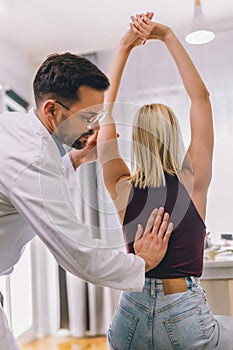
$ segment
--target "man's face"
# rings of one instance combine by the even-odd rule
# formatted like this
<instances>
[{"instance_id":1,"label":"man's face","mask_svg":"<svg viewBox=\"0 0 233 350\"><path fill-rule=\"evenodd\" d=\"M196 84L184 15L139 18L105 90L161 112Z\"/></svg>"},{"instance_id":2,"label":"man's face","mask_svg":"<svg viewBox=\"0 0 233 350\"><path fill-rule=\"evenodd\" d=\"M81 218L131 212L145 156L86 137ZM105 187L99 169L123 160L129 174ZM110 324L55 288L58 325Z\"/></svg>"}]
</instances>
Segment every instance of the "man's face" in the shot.
<instances>
[{"instance_id":1,"label":"man's face","mask_svg":"<svg viewBox=\"0 0 233 350\"><path fill-rule=\"evenodd\" d=\"M97 114L101 112L103 107L104 97L104 93L101 91L92 88L88 86L81 86L78 91L79 100L68 108L56 101L58 108L60 108L57 119L56 118L57 126L54 132L56 136L61 142L79 149L84 147L89 136L93 134L94 131L99 129L99 125L98 121L91 123L91 120L95 118Z\"/></svg>"}]
</instances>

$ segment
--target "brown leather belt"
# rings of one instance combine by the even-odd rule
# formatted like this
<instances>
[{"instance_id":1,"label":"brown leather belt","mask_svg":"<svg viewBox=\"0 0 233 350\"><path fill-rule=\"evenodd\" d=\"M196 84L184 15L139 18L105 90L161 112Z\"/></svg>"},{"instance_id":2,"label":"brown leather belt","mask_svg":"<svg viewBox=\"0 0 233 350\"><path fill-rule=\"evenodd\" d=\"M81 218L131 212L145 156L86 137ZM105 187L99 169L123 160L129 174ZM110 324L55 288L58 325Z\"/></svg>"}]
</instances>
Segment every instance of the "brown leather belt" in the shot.
<instances>
[{"instance_id":1,"label":"brown leather belt","mask_svg":"<svg viewBox=\"0 0 233 350\"><path fill-rule=\"evenodd\" d=\"M163 279L162 280L163 285L164 295L167 295L177 293L184 292L188 291L188 289L185 277L180 277L182 278Z\"/></svg>"}]
</instances>

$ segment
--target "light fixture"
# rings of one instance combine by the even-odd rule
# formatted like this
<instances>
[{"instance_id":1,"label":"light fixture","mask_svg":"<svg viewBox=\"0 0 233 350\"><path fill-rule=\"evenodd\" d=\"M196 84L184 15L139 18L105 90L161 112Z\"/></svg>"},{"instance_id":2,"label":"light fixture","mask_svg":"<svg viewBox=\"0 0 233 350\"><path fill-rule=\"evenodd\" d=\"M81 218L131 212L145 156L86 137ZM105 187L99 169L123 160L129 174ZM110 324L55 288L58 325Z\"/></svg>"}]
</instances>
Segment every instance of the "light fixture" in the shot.
<instances>
[{"instance_id":1,"label":"light fixture","mask_svg":"<svg viewBox=\"0 0 233 350\"><path fill-rule=\"evenodd\" d=\"M213 40L215 36L215 35L208 27L208 25L205 19L202 11L201 4L200 0L195 0L195 6L193 19L191 24L190 33L186 35L185 40L187 43L192 44L204 44L209 42Z\"/></svg>"}]
</instances>

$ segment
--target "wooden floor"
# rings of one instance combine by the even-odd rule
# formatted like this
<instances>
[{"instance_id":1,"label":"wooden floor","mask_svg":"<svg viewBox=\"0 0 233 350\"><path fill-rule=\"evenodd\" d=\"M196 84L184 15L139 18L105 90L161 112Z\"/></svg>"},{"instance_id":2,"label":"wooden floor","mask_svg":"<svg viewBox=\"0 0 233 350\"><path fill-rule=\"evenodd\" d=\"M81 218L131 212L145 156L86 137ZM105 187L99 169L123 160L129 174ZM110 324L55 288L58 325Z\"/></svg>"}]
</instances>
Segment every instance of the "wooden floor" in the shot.
<instances>
[{"instance_id":1,"label":"wooden floor","mask_svg":"<svg viewBox=\"0 0 233 350\"><path fill-rule=\"evenodd\" d=\"M106 339L105 337L95 337L83 338L61 337L49 337L42 340L37 340L25 346L21 347L22 350L108 350L107 346Z\"/></svg>"}]
</instances>

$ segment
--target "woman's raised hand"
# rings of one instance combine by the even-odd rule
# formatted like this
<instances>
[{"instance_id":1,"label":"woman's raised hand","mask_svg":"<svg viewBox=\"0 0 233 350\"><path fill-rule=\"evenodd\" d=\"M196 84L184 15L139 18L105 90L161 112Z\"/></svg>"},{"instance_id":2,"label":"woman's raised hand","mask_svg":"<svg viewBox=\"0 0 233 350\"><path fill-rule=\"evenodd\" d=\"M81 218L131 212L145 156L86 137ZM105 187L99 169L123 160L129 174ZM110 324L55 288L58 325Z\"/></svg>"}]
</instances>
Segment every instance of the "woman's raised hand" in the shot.
<instances>
[{"instance_id":1,"label":"woman's raised hand","mask_svg":"<svg viewBox=\"0 0 233 350\"><path fill-rule=\"evenodd\" d=\"M171 28L165 25L155 22L152 21L150 17L145 15L146 14L139 14L135 16L131 16L131 22L130 26L133 32L137 37L143 39L141 40L156 39L163 41L165 41L167 36L171 33Z\"/></svg>"},{"instance_id":2,"label":"woman's raised hand","mask_svg":"<svg viewBox=\"0 0 233 350\"><path fill-rule=\"evenodd\" d=\"M129 51L133 49L135 47L144 44L146 38L142 37L140 34L140 37L132 27L130 23L130 28L123 36L120 42L120 47L122 47L129 50ZM151 20L153 17L153 12L147 12L144 14L137 15L138 19L140 17L138 16L143 16Z\"/></svg>"}]
</instances>

